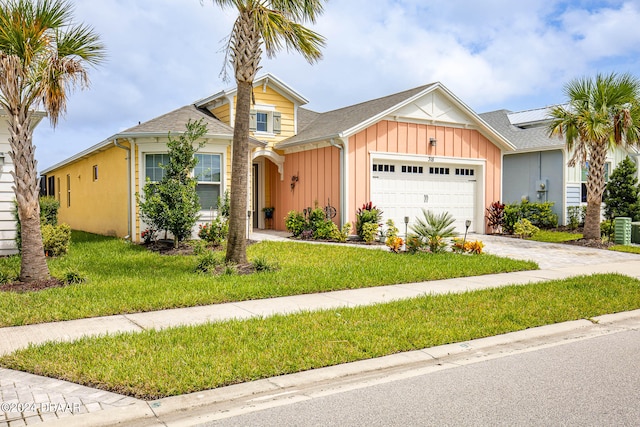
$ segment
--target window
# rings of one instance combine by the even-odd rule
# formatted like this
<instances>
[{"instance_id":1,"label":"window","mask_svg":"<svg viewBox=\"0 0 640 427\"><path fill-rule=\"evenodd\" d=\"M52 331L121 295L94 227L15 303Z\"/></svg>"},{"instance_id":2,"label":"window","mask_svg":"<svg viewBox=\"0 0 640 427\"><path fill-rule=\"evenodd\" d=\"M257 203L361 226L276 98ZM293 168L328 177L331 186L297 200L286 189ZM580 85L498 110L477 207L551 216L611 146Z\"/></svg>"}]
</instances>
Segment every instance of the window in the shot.
<instances>
[{"instance_id":1,"label":"window","mask_svg":"<svg viewBox=\"0 0 640 427\"><path fill-rule=\"evenodd\" d=\"M168 154L145 154L145 178L148 178L152 182L159 182L164 176L164 170L160 165L165 165L169 163L169 158Z\"/></svg>"},{"instance_id":2,"label":"window","mask_svg":"<svg viewBox=\"0 0 640 427\"><path fill-rule=\"evenodd\" d=\"M66 177L67 185L67 207L70 207L71 205L71 187L70 189L71 183L71 178L69 174L68 173Z\"/></svg>"},{"instance_id":3,"label":"window","mask_svg":"<svg viewBox=\"0 0 640 427\"><path fill-rule=\"evenodd\" d=\"M264 106L265 110L251 110L250 115L250 131L277 134L281 134L281 112L274 111L273 107L268 106Z\"/></svg>"},{"instance_id":4,"label":"window","mask_svg":"<svg viewBox=\"0 0 640 427\"><path fill-rule=\"evenodd\" d=\"M97 181L98 179L98 167L99 166L95 165L93 167L93 181Z\"/></svg>"},{"instance_id":5,"label":"window","mask_svg":"<svg viewBox=\"0 0 640 427\"><path fill-rule=\"evenodd\" d=\"M263 132L267 132L268 130L268 114L266 113L261 112L257 112L256 115L257 124L256 125L256 131Z\"/></svg>"},{"instance_id":6,"label":"window","mask_svg":"<svg viewBox=\"0 0 640 427\"><path fill-rule=\"evenodd\" d=\"M373 164L373 172L391 172L391 173L395 172L395 165L383 164Z\"/></svg>"},{"instance_id":7,"label":"window","mask_svg":"<svg viewBox=\"0 0 640 427\"><path fill-rule=\"evenodd\" d=\"M54 196L54 198L56 194L55 191L55 177L53 176L47 178L48 182L47 195L50 196Z\"/></svg>"},{"instance_id":8,"label":"window","mask_svg":"<svg viewBox=\"0 0 640 427\"><path fill-rule=\"evenodd\" d=\"M474 176L474 169L462 168L456 168L455 171L455 175L458 176Z\"/></svg>"},{"instance_id":9,"label":"window","mask_svg":"<svg viewBox=\"0 0 640 427\"><path fill-rule=\"evenodd\" d=\"M587 166L582 168L581 175L581 200L583 203L587 203L587 186L586 186L588 171L588 162ZM609 179L609 174L611 165L608 161L605 165L605 183L607 183ZM604 192L603 194L603 201L604 199Z\"/></svg>"},{"instance_id":10,"label":"window","mask_svg":"<svg viewBox=\"0 0 640 427\"><path fill-rule=\"evenodd\" d=\"M221 193L221 155L217 154L201 154L199 153L195 155L199 161L194 170L194 175L198 180L196 191L199 197L202 210L214 209L217 208L217 200Z\"/></svg>"},{"instance_id":11,"label":"window","mask_svg":"<svg viewBox=\"0 0 640 427\"><path fill-rule=\"evenodd\" d=\"M450 168L438 167L430 167L429 169L429 173L432 174L445 175L449 175L450 173Z\"/></svg>"},{"instance_id":12,"label":"window","mask_svg":"<svg viewBox=\"0 0 640 427\"><path fill-rule=\"evenodd\" d=\"M423 166L418 166L402 165L401 168L402 173L408 173L423 174L424 170Z\"/></svg>"}]
</instances>

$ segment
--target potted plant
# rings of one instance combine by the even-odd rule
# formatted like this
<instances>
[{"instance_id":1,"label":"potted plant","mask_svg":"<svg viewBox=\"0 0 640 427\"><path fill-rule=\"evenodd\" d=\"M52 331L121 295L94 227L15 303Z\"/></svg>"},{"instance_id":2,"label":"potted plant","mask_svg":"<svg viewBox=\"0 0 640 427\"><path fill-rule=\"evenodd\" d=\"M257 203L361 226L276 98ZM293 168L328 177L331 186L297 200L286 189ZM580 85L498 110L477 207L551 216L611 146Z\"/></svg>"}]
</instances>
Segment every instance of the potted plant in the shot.
<instances>
[{"instance_id":1,"label":"potted plant","mask_svg":"<svg viewBox=\"0 0 640 427\"><path fill-rule=\"evenodd\" d=\"M272 219L273 217L273 213L275 209L274 207L264 207L263 210L265 217L265 219Z\"/></svg>"}]
</instances>

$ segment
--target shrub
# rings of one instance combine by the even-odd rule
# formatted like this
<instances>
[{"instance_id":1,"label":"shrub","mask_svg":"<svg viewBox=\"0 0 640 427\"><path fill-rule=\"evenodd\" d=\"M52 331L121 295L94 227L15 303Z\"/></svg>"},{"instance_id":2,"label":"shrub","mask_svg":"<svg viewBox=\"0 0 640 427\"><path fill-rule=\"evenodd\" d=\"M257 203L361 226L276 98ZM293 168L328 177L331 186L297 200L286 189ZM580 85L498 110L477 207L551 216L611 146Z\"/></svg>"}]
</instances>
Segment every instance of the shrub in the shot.
<instances>
[{"instance_id":1,"label":"shrub","mask_svg":"<svg viewBox=\"0 0 640 427\"><path fill-rule=\"evenodd\" d=\"M600 227L601 233L601 237L608 237L611 241L614 234L615 224L613 219L609 219L601 222Z\"/></svg>"},{"instance_id":2,"label":"shrub","mask_svg":"<svg viewBox=\"0 0 640 427\"><path fill-rule=\"evenodd\" d=\"M64 273L62 279L61 277L62 282L68 285L73 284L80 284L86 282L87 278L80 273L76 271L72 270L69 270Z\"/></svg>"},{"instance_id":3,"label":"shrub","mask_svg":"<svg viewBox=\"0 0 640 427\"><path fill-rule=\"evenodd\" d=\"M514 229L514 234L522 238L529 238L535 235L540 229L534 225L527 219L523 218L515 224Z\"/></svg>"},{"instance_id":4,"label":"shrub","mask_svg":"<svg viewBox=\"0 0 640 427\"><path fill-rule=\"evenodd\" d=\"M406 242L406 249L408 253L414 254L420 252L429 252L429 250L425 243L421 238L414 234L408 234Z\"/></svg>"},{"instance_id":5,"label":"shrub","mask_svg":"<svg viewBox=\"0 0 640 427\"><path fill-rule=\"evenodd\" d=\"M349 234L351 230L351 223L347 223L343 225L342 230L338 230L337 226L334 231L331 236L331 240L332 240L343 243L347 241Z\"/></svg>"},{"instance_id":6,"label":"shrub","mask_svg":"<svg viewBox=\"0 0 640 427\"><path fill-rule=\"evenodd\" d=\"M58 224L58 212L60 205L59 201L52 196L44 196L39 198L40 206L40 216L42 224L48 224L54 226Z\"/></svg>"},{"instance_id":7,"label":"shrub","mask_svg":"<svg viewBox=\"0 0 640 427\"><path fill-rule=\"evenodd\" d=\"M155 241L157 236L157 231L151 228L149 228L141 232L141 238L143 239L143 243L145 244L149 244Z\"/></svg>"},{"instance_id":8,"label":"shrub","mask_svg":"<svg viewBox=\"0 0 640 427\"><path fill-rule=\"evenodd\" d=\"M423 213L424 219L420 218L416 218L416 222L411 228L414 233L427 244L432 253L439 253L444 251L447 246L447 239L457 236L454 225L455 220L449 212L444 212L440 214L435 214L428 210L423 209Z\"/></svg>"},{"instance_id":9,"label":"shrub","mask_svg":"<svg viewBox=\"0 0 640 427\"><path fill-rule=\"evenodd\" d=\"M465 241L459 238L453 238L452 251L457 253L461 253L482 254L484 246L483 242L478 240L472 241Z\"/></svg>"},{"instance_id":10,"label":"shrub","mask_svg":"<svg viewBox=\"0 0 640 427\"><path fill-rule=\"evenodd\" d=\"M256 272L270 272L278 270L278 265L270 261L263 257L258 257L252 261L252 265Z\"/></svg>"},{"instance_id":11,"label":"shrub","mask_svg":"<svg viewBox=\"0 0 640 427\"><path fill-rule=\"evenodd\" d=\"M195 271L201 273L209 273L214 272L217 267L221 264L220 258L211 250L207 250L198 256L197 261L195 268Z\"/></svg>"},{"instance_id":12,"label":"shrub","mask_svg":"<svg viewBox=\"0 0 640 427\"><path fill-rule=\"evenodd\" d=\"M304 217L302 213L293 210L288 213L285 219L285 226L288 231L292 233L294 237L299 237L307 227L307 222Z\"/></svg>"},{"instance_id":13,"label":"shrub","mask_svg":"<svg viewBox=\"0 0 640 427\"><path fill-rule=\"evenodd\" d=\"M550 202L531 203L525 200L520 203L514 203L506 205L504 209L504 230L512 235L515 231L514 228L516 223L525 218L538 228L555 228L558 224L558 217L552 210L554 203Z\"/></svg>"},{"instance_id":14,"label":"shrub","mask_svg":"<svg viewBox=\"0 0 640 427\"><path fill-rule=\"evenodd\" d=\"M504 224L504 213L505 205L499 201L493 203L486 209L487 213L486 217L489 225L495 233L500 233Z\"/></svg>"},{"instance_id":15,"label":"shrub","mask_svg":"<svg viewBox=\"0 0 640 427\"><path fill-rule=\"evenodd\" d=\"M568 225L569 229L574 230L580 226L584 224L586 213L586 206L571 206L567 208Z\"/></svg>"},{"instance_id":16,"label":"shrub","mask_svg":"<svg viewBox=\"0 0 640 427\"><path fill-rule=\"evenodd\" d=\"M618 217L631 217L633 222L640 220L640 191L636 174L637 168L628 156L623 161L618 164L611 174L608 181L604 195L605 211L605 217L611 219Z\"/></svg>"},{"instance_id":17,"label":"shrub","mask_svg":"<svg viewBox=\"0 0 640 427\"><path fill-rule=\"evenodd\" d=\"M387 229L385 234L386 238L385 243L393 252L398 253L404 243L403 239L397 236L399 231L395 225L393 220L390 219L386 221Z\"/></svg>"},{"instance_id":18,"label":"shrub","mask_svg":"<svg viewBox=\"0 0 640 427\"><path fill-rule=\"evenodd\" d=\"M378 235L379 225L378 223L370 222L364 222L362 226L361 232L363 240L367 243L373 243Z\"/></svg>"},{"instance_id":19,"label":"shrub","mask_svg":"<svg viewBox=\"0 0 640 427\"><path fill-rule=\"evenodd\" d=\"M70 245L71 234L71 230L70 226L66 224L62 224L54 226L46 224L41 227L42 232L43 244L45 252L46 253L51 256L59 256L67 253Z\"/></svg>"},{"instance_id":20,"label":"shrub","mask_svg":"<svg viewBox=\"0 0 640 427\"><path fill-rule=\"evenodd\" d=\"M229 227L227 219L220 215L215 217L212 222L207 224L199 225L198 237L203 240L210 244L214 245L218 245L225 241L228 237Z\"/></svg>"},{"instance_id":21,"label":"shrub","mask_svg":"<svg viewBox=\"0 0 640 427\"><path fill-rule=\"evenodd\" d=\"M370 202L363 204L363 206L357 210L356 215L356 232L358 236L362 239L366 241L364 234L364 225L368 223L375 223L379 228L383 212L379 210L374 206L373 206L371 200ZM371 227L368 228L371 230Z\"/></svg>"}]
</instances>

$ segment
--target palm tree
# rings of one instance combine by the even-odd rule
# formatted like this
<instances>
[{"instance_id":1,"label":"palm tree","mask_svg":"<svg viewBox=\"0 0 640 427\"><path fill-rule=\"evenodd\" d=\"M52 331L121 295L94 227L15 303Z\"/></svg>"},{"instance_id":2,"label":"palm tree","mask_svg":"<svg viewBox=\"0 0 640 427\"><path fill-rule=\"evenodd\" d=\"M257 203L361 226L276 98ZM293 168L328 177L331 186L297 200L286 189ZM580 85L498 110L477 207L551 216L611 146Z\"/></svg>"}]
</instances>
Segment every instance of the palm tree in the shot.
<instances>
[{"instance_id":1,"label":"palm tree","mask_svg":"<svg viewBox=\"0 0 640 427\"><path fill-rule=\"evenodd\" d=\"M20 282L47 280L50 276L44 253L40 228L37 174L37 166L34 154L35 148L32 143L34 109L43 108L48 114L52 126L56 125L60 115L66 111L67 91L78 84L82 87L89 85L85 64L98 64L104 55L104 49L97 36L90 27L72 24L72 4L62 0L4 0L0 5L0 104L8 115L11 155L14 165L14 191L17 201L22 236Z\"/></svg>"},{"instance_id":2,"label":"palm tree","mask_svg":"<svg viewBox=\"0 0 640 427\"><path fill-rule=\"evenodd\" d=\"M272 57L284 47L299 52L311 64L322 57L320 49L324 44L324 38L301 24L305 22L314 23L316 19L323 11L323 0L211 0L221 8L230 7L237 9L238 15L229 38L227 49L227 56L232 66L237 86L237 94L232 153L232 178L230 204L229 231L226 256L227 263L246 264L247 193L249 165L249 125L253 82L259 67L263 46L268 58Z\"/></svg>"},{"instance_id":3,"label":"palm tree","mask_svg":"<svg viewBox=\"0 0 640 427\"><path fill-rule=\"evenodd\" d=\"M608 150L617 146L637 144L640 138L640 80L629 74L620 74L612 73L608 75L598 74L595 79L581 78L572 81L565 85L564 92L568 99L566 105L554 107L550 112L551 122L549 126L549 134L565 138L568 149L574 151L568 165L573 166L578 162L587 168L587 210L583 235L585 239L600 239L600 225L602 196L605 188L605 161Z\"/></svg>"}]
</instances>

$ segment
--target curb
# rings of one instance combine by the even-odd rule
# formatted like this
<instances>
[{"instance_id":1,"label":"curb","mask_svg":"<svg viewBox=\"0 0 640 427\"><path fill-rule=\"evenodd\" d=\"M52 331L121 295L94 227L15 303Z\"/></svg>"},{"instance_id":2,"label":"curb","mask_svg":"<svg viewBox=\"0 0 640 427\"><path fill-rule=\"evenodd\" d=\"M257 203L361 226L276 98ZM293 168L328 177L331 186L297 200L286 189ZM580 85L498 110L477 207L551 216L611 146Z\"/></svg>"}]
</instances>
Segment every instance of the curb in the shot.
<instances>
[{"instance_id":1,"label":"curb","mask_svg":"<svg viewBox=\"0 0 640 427\"><path fill-rule=\"evenodd\" d=\"M322 368L209 390L164 398L148 402L140 401L134 405L61 419L44 424L54 426L108 426L120 424L146 426L189 425L185 418L194 417L193 411L201 411L207 407L237 401L269 401L286 394L292 389L354 378L358 376L377 375L381 377L402 370L413 368L423 373L438 370L525 351L530 351L619 332L623 330L640 328L640 309L632 311L613 314L543 326L459 343L455 343ZM213 407L208 414L217 412Z\"/></svg>"}]
</instances>

